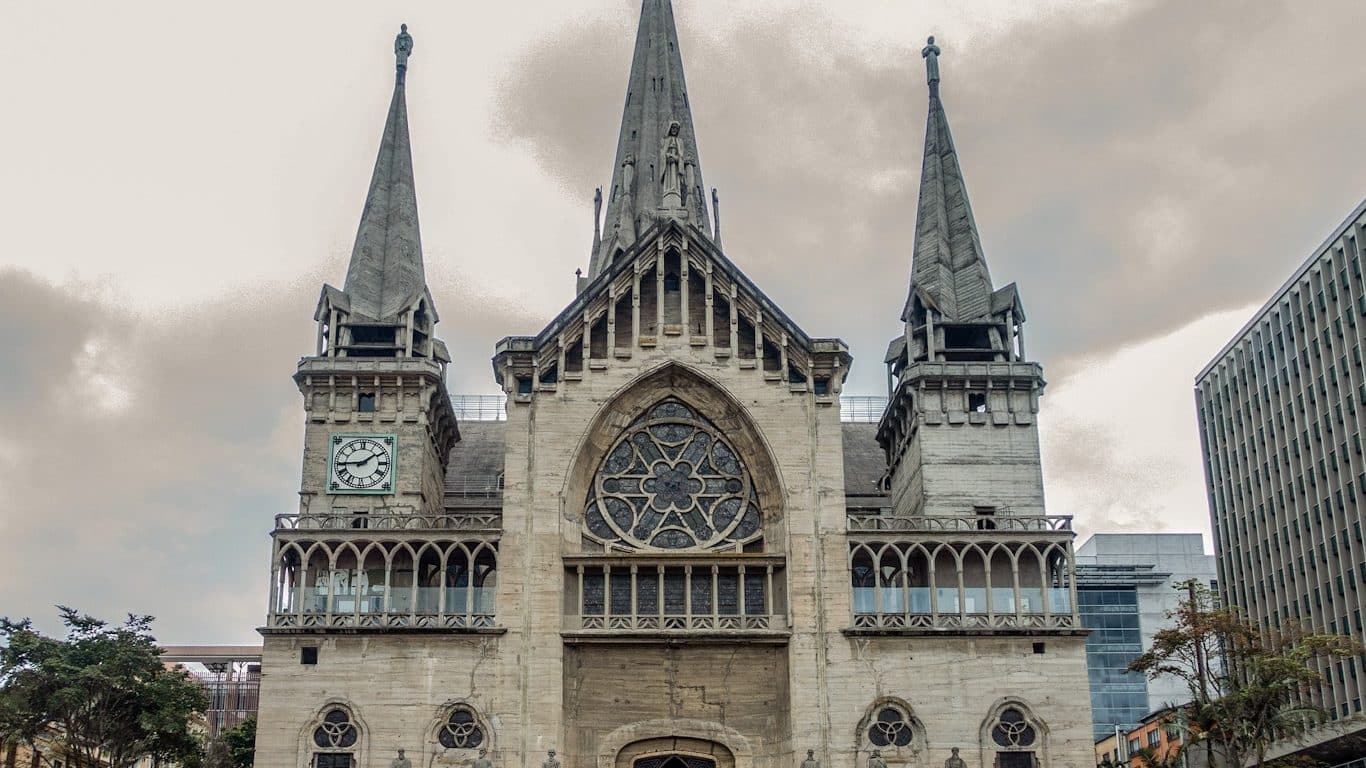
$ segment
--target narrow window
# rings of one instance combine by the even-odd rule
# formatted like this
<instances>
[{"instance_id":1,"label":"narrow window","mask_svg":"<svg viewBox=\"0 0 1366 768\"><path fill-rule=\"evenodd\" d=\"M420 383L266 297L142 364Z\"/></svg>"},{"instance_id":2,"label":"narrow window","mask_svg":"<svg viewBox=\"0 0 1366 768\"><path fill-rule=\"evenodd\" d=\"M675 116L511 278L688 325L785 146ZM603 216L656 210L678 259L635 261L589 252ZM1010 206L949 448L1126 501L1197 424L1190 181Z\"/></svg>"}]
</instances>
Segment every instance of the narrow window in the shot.
<instances>
[{"instance_id":1,"label":"narrow window","mask_svg":"<svg viewBox=\"0 0 1366 768\"><path fill-rule=\"evenodd\" d=\"M300 655L300 663L303 665L316 665L318 662L318 647L302 647Z\"/></svg>"},{"instance_id":2,"label":"narrow window","mask_svg":"<svg viewBox=\"0 0 1366 768\"><path fill-rule=\"evenodd\" d=\"M995 506L975 506L974 510L976 517L976 528L979 530L995 530L997 526L994 517L996 510Z\"/></svg>"},{"instance_id":3,"label":"narrow window","mask_svg":"<svg viewBox=\"0 0 1366 768\"><path fill-rule=\"evenodd\" d=\"M376 395L373 393L360 393L358 397L358 411L364 413L373 413L376 409Z\"/></svg>"},{"instance_id":4,"label":"narrow window","mask_svg":"<svg viewBox=\"0 0 1366 768\"><path fill-rule=\"evenodd\" d=\"M968 394L968 408L969 412L984 413L987 411L987 398L985 393L972 392Z\"/></svg>"},{"instance_id":5,"label":"narrow window","mask_svg":"<svg viewBox=\"0 0 1366 768\"><path fill-rule=\"evenodd\" d=\"M532 393L533 383L531 377L517 377L517 394L522 395L528 395Z\"/></svg>"},{"instance_id":6,"label":"narrow window","mask_svg":"<svg viewBox=\"0 0 1366 768\"><path fill-rule=\"evenodd\" d=\"M1046 650L1046 644L1043 642L1034 642L1032 645L1033 649L1033 653L1039 655L1043 655Z\"/></svg>"}]
</instances>

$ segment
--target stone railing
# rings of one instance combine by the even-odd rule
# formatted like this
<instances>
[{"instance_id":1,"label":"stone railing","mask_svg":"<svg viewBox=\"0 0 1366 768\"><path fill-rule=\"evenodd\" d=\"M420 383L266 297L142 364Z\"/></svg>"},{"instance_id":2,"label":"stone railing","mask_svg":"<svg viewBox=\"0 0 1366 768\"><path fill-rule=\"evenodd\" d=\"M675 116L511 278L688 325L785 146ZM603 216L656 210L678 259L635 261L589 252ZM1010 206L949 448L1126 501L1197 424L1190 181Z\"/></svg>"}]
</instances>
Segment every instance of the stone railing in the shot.
<instances>
[{"instance_id":1,"label":"stone railing","mask_svg":"<svg viewBox=\"0 0 1366 768\"><path fill-rule=\"evenodd\" d=\"M350 511L330 511L318 513L302 513L277 515L275 519L276 531L415 531L496 531L501 529L501 512L481 510L458 514L428 514Z\"/></svg>"},{"instance_id":2,"label":"stone railing","mask_svg":"<svg viewBox=\"0 0 1366 768\"><path fill-rule=\"evenodd\" d=\"M567 605L572 607L563 620L566 636L583 636L633 634L727 635L736 633L787 635L783 558L755 554L708 557L659 557L579 556L566 558Z\"/></svg>"},{"instance_id":3,"label":"stone railing","mask_svg":"<svg viewBox=\"0 0 1366 768\"><path fill-rule=\"evenodd\" d=\"M887 515L854 514L847 517L847 531L852 533L902 532L951 533L1050 532L1072 532L1072 516L1037 516L991 515L894 517Z\"/></svg>"},{"instance_id":4,"label":"stone railing","mask_svg":"<svg viewBox=\"0 0 1366 768\"><path fill-rule=\"evenodd\" d=\"M1047 630L1076 629L1082 626L1074 614L1066 613L1048 615L1038 614L999 614L995 615L981 614L885 614L855 614L853 631L881 630L894 631L923 629L928 630Z\"/></svg>"}]
</instances>

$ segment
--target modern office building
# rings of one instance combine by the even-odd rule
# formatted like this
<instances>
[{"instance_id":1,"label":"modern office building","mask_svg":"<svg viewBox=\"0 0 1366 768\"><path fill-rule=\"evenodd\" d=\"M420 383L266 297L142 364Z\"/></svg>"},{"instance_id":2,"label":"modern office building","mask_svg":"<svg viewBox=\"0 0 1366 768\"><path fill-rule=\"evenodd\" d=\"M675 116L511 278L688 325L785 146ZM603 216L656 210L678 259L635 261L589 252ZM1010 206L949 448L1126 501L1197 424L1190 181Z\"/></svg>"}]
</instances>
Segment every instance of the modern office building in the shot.
<instances>
[{"instance_id":1,"label":"modern office building","mask_svg":"<svg viewBox=\"0 0 1366 768\"><path fill-rule=\"evenodd\" d=\"M1168 613L1178 606L1184 594L1180 586L1192 578L1214 588L1215 572L1214 557L1205 553L1201 534L1171 533L1095 534L1078 548L1078 607L1084 626L1093 631L1086 642L1095 738L1134 729L1149 713L1190 700L1184 682L1170 677L1148 680L1142 675L1128 671L1128 665L1152 644L1155 633L1169 623Z\"/></svg>"},{"instance_id":2,"label":"modern office building","mask_svg":"<svg viewBox=\"0 0 1366 768\"><path fill-rule=\"evenodd\" d=\"M1245 609L1250 617L1269 629L1295 620L1315 631L1363 636L1362 616L1366 594L1366 549L1363 543L1362 508L1366 501L1366 466L1361 433L1366 414L1366 374L1362 358L1366 297L1361 250L1366 240L1366 205L1364 201L1307 259L1197 377L1196 396L1222 600ZM1366 679L1366 657L1345 659L1322 667L1323 681L1310 698L1338 721L1361 717ZM1331 730L1342 732L1340 721Z\"/></svg>"}]
</instances>

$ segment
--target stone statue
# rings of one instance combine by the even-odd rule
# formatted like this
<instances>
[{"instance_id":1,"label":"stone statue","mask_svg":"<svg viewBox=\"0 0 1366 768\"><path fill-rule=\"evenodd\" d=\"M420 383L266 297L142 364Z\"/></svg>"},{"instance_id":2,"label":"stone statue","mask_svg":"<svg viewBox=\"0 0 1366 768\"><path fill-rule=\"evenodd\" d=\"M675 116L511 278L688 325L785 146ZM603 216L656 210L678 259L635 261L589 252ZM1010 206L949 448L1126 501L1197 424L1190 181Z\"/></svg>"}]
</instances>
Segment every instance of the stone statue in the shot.
<instances>
[{"instance_id":1,"label":"stone statue","mask_svg":"<svg viewBox=\"0 0 1366 768\"><path fill-rule=\"evenodd\" d=\"M670 123L667 135L662 141L660 155L662 194L661 203L664 208L682 208L684 176L684 158L682 144L680 137L681 125L676 119Z\"/></svg>"},{"instance_id":2,"label":"stone statue","mask_svg":"<svg viewBox=\"0 0 1366 768\"><path fill-rule=\"evenodd\" d=\"M561 768L561 763L556 757L556 751L552 749L548 751L546 760L542 764L542 768Z\"/></svg>"},{"instance_id":3,"label":"stone statue","mask_svg":"<svg viewBox=\"0 0 1366 768\"><path fill-rule=\"evenodd\" d=\"M927 39L927 44L922 50L922 56L926 61L928 82L935 83L940 80L940 76L939 67L937 59L941 52L940 48L935 44L933 35Z\"/></svg>"},{"instance_id":4,"label":"stone statue","mask_svg":"<svg viewBox=\"0 0 1366 768\"><path fill-rule=\"evenodd\" d=\"M413 50L413 38L408 33L406 24L402 24L400 33L396 36L394 44L394 50L398 69L402 70L406 69L408 59Z\"/></svg>"},{"instance_id":5,"label":"stone statue","mask_svg":"<svg viewBox=\"0 0 1366 768\"><path fill-rule=\"evenodd\" d=\"M411 761L405 757L405 751L402 747L397 750L397 757L391 761L390 768L412 768Z\"/></svg>"},{"instance_id":6,"label":"stone statue","mask_svg":"<svg viewBox=\"0 0 1366 768\"><path fill-rule=\"evenodd\" d=\"M478 752L478 757L473 761L472 768L493 768L493 763L487 756L487 749L481 747Z\"/></svg>"},{"instance_id":7,"label":"stone statue","mask_svg":"<svg viewBox=\"0 0 1366 768\"><path fill-rule=\"evenodd\" d=\"M954 746L951 750L951 756L944 762L944 768L967 768L964 760L959 755L959 748Z\"/></svg>"},{"instance_id":8,"label":"stone statue","mask_svg":"<svg viewBox=\"0 0 1366 768\"><path fill-rule=\"evenodd\" d=\"M868 759L866 768L888 768L888 765L882 757L879 749L873 749Z\"/></svg>"},{"instance_id":9,"label":"stone statue","mask_svg":"<svg viewBox=\"0 0 1366 768\"><path fill-rule=\"evenodd\" d=\"M801 763L800 768L820 768L820 763L814 757L814 750L808 748L806 758Z\"/></svg>"}]
</instances>

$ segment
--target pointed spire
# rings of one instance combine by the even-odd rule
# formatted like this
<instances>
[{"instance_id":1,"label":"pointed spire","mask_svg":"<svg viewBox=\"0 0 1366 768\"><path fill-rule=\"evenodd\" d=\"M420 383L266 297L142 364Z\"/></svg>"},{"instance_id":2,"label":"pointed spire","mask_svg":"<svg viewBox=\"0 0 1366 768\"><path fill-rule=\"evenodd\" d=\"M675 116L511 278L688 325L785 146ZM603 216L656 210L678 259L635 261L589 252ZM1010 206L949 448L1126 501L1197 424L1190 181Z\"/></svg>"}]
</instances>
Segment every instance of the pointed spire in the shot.
<instances>
[{"instance_id":1,"label":"pointed spire","mask_svg":"<svg viewBox=\"0 0 1366 768\"><path fill-rule=\"evenodd\" d=\"M655 219L666 216L682 219L710 236L705 194L674 18L670 0L643 0L607 208L603 237L590 262L589 279L607 268L618 249L629 248L639 233Z\"/></svg>"},{"instance_id":2,"label":"pointed spire","mask_svg":"<svg viewBox=\"0 0 1366 768\"><path fill-rule=\"evenodd\" d=\"M354 315L384 322L408 309L420 295L427 291L419 230L405 94L405 77L414 44L405 24L395 40L396 72L395 86L344 287Z\"/></svg>"},{"instance_id":3,"label":"pointed spire","mask_svg":"<svg viewBox=\"0 0 1366 768\"><path fill-rule=\"evenodd\" d=\"M931 36L921 54L926 60L929 103L917 216L911 287L902 319L908 320L917 290L924 291L945 320L962 321L976 319L990 313L993 289L947 118L939 93L939 49Z\"/></svg>"}]
</instances>

